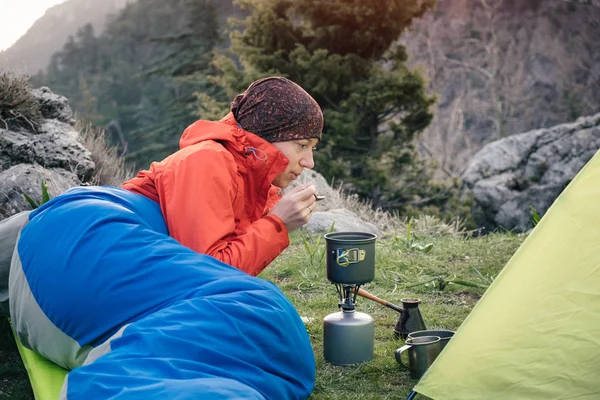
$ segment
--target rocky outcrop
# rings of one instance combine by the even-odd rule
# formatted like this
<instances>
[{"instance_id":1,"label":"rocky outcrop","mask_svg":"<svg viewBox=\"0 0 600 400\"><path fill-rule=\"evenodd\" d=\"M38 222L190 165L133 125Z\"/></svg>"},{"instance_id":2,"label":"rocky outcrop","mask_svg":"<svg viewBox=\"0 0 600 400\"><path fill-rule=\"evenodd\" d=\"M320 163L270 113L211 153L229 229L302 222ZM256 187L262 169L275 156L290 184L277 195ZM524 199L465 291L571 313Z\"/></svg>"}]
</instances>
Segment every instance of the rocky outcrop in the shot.
<instances>
[{"instance_id":1,"label":"rocky outcrop","mask_svg":"<svg viewBox=\"0 0 600 400\"><path fill-rule=\"evenodd\" d=\"M474 219L479 225L491 230L502 228L521 232L531 229L532 208L540 215L544 214L557 197L600 147L600 114L588 117L583 117L572 123L558 125L548 129L540 129L502 139L489 144L476 154L462 176L465 187L471 192L475 200Z\"/></svg>"},{"instance_id":2,"label":"rocky outcrop","mask_svg":"<svg viewBox=\"0 0 600 400\"><path fill-rule=\"evenodd\" d=\"M74 127L73 115L66 98L52 93L47 87L31 91L39 102L44 121L37 131L23 129L16 131L0 128L0 219L6 218L30 207L22 194L26 194L36 201L41 199L41 183L46 180L51 197L58 195L70 187L87 182L92 178L95 168L91 153L81 143L79 133Z\"/></svg>"}]
</instances>

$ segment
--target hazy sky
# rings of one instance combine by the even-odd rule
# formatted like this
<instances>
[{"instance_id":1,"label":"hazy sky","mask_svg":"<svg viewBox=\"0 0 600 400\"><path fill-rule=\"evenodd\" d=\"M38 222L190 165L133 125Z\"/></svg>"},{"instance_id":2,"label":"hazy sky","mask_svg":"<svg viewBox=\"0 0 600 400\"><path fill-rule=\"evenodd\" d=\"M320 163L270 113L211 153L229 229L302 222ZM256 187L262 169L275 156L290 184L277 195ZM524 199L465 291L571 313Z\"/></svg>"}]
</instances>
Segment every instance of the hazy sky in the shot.
<instances>
[{"instance_id":1,"label":"hazy sky","mask_svg":"<svg viewBox=\"0 0 600 400\"><path fill-rule=\"evenodd\" d=\"M47 9L57 4L64 2L66 0L0 0L0 51L9 47L30 28L32 24L44 14Z\"/></svg>"}]
</instances>

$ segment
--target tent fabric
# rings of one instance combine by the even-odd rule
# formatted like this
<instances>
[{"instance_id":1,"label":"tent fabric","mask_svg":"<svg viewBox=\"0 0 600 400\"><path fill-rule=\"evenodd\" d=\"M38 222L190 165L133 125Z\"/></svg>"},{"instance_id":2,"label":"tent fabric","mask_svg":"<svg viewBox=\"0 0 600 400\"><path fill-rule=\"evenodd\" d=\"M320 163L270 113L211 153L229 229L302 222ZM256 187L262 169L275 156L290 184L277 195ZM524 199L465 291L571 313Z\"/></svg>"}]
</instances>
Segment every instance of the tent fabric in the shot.
<instances>
[{"instance_id":1,"label":"tent fabric","mask_svg":"<svg viewBox=\"0 0 600 400\"><path fill-rule=\"evenodd\" d=\"M60 367L29 349L25 348L15 335L17 347L22 360L28 375L34 396L35 400L58 400L63 383L68 371Z\"/></svg>"},{"instance_id":2,"label":"tent fabric","mask_svg":"<svg viewBox=\"0 0 600 400\"><path fill-rule=\"evenodd\" d=\"M15 333L24 345L41 354L54 354L53 362L62 366L80 362L67 376L60 399L138 399L142 398L203 399L241 398L248 399L307 399L313 390L316 369L314 357L306 329L293 305L273 283L254 277L206 255L199 254L182 245L169 236L158 204L140 195L119 188L99 187L82 187L71 189L32 212L29 223L22 229L17 247L16 265L11 265L10 308ZM60 335L51 333L61 341L48 340L40 324L56 330L71 341L62 340ZM92 347L83 361L76 357L88 346ZM27 279L11 281L21 271ZM63 353L56 351L57 346L65 345ZM16 294L28 290L31 297Z\"/></svg>"},{"instance_id":3,"label":"tent fabric","mask_svg":"<svg viewBox=\"0 0 600 400\"><path fill-rule=\"evenodd\" d=\"M448 400L523 399L533 400L572 399L600 399L600 277L600 153L596 153L558 198L491 285L435 362L417 385L415 391L431 398Z\"/></svg>"}]
</instances>

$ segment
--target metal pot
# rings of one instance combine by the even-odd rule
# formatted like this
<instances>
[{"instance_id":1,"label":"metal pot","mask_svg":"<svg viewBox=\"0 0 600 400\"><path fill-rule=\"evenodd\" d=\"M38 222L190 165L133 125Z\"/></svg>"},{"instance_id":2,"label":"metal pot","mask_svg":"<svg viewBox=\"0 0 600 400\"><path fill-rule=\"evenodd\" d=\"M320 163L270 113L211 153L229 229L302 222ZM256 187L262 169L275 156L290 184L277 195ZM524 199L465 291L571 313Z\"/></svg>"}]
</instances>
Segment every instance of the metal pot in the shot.
<instances>
[{"instance_id":1,"label":"metal pot","mask_svg":"<svg viewBox=\"0 0 600 400\"><path fill-rule=\"evenodd\" d=\"M360 232L334 232L325 235L327 252L327 278L331 283L348 284L361 284L369 282L374 279L375 267L375 241L377 237L375 234Z\"/></svg>"}]
</instances>

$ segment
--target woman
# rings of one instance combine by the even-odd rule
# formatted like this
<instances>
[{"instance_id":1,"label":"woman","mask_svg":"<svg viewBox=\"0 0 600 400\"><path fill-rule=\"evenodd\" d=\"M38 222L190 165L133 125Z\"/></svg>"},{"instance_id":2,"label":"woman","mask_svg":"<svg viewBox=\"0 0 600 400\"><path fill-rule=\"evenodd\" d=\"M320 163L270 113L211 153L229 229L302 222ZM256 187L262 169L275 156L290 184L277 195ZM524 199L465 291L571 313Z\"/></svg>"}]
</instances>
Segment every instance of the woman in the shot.
<instances>
[{"instance_id":1,"label":"woman","mask_svg":"<svg viewBox=\"0 0 600 400\"><path fill-rule=\"evenodd\" d=\"M312 153L314 147L321 138L323 119L319 106L302 88L285 78L271 77L254 82L244 93L236 97L231 106L231 112L219 122L198 121L185 131L180 141L181 150L159 163L153 163L149 171L141 171L137 177L125 183L124 188L143 195L159 203L171 236L184 245L200 253L207 254L256 276L289 244L288 232L306 223L316 207L314 186L300 186L280 199L282 190L300 175L304 168L312 168L314 164Z\"/></svg>"},{"instance_id":2,"label":"woman","mask_svg":"<svg viewBox=\"0 0 600 400\"><path fill-rule=\"evenodd\" d=\"M99 187L71 189L30 213L21 230L11 264L9 288L10 313L15 331L23 344L63 367L72 369L63 383L62 399L221 398L260 399L303 399L309 397L314 384L315 362L306 330L293 306L274 284L254 277L288 245L288 232L306 223L315 208L314 186L300 186L284 195L280 192L306 168L313 168L312 149L321 137L322 113L315 101L297 85L284 78L274 77L257 81L233 101L230 114L218 122L198 121L183 133L180 150L118 188Z\"/></svg>"}]
</instances>

